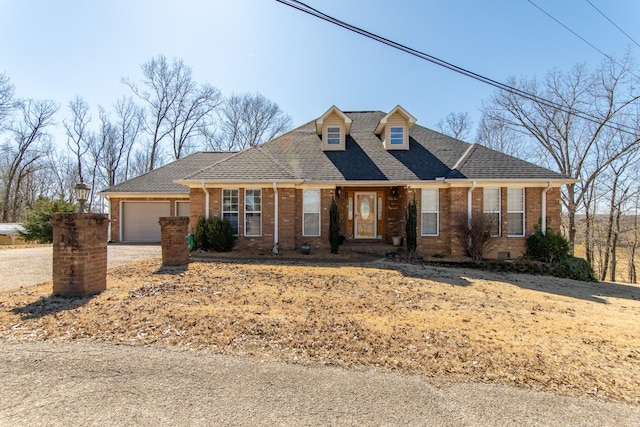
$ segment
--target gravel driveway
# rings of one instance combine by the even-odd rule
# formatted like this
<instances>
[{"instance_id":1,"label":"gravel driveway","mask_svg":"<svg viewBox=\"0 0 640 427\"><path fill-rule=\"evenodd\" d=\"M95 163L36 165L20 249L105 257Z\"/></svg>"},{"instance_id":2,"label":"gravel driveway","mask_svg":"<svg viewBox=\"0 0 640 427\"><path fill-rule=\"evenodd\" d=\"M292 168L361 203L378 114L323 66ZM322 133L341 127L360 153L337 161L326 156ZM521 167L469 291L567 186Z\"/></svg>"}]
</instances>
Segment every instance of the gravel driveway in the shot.
<instances>
[{"instance_id":1,"label":"gravel driveway","mask_svg":"<svg viewBox=\"0 0 640 427\"><path fill-rule=\"evenodd\" d=\"M640 422L640 407L579 398L574 398L498 385L480 384L445 384L437 386L421 377L371 371L357 372L331 367L309 367L180 350L82 342L8 342L0 345L0 425L46 425L55 426L78 425L226 425L285 425L386 425L499 426L528 425L633 426Z\"/></svg>"},{"instance_id":2,"label":"gravel driveway","mask_svg":"<svg viewBox=\"0 0 640 427\"><path fill-rule=\"evenodd\" d=\"M52 261L53 257L52 246L9 249L0 249L0 290L6 290L52 280ZM117 245L108 245L107 260L109 268L129 263L145 260L151 258L161 258L161 245L125 245L119 244Z\"/></svg>"}]
</instances>

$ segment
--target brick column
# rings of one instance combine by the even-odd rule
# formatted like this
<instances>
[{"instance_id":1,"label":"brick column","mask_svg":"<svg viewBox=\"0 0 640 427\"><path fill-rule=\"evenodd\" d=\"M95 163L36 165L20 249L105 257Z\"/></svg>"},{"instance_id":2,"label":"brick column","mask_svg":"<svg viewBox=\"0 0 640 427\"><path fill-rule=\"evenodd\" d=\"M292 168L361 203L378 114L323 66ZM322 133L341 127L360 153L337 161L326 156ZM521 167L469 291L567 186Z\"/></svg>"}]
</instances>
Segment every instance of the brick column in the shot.
<instances>
[{"instance_id":1,"label":"brick column","mask_svg":"<svg viewBox=\"0 0 640 427\"><path fill-rule=\"evenodd\" d=\"M160 217L159 222L161 229L162 260L163 266L171 266L186 265L189 261L188 238L189 217Z\"/></svg>"},{"instance_id":2,"label":"brick column","mask_svg":"<svg viewBox=\"0 0 640 427\"><path fill-rule=\"evenodd\" d=\"M53 213L50 222L53 228L53 294L62 296L79 297L84 297L104 291L106 287L107 261L107 244L109 219L107 214L81 213Z\"/></svg>"}]
</instances>

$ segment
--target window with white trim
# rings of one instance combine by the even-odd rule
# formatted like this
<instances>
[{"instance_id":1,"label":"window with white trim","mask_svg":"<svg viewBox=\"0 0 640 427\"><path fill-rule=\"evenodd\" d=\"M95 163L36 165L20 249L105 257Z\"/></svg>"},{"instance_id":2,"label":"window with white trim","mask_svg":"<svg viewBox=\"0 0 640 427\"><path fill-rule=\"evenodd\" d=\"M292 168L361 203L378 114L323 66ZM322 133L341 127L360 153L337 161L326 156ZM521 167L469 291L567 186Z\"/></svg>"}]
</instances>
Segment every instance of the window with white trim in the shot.
<instances>
[{"instance_id":1,"label":"window with white trim","mask_svg":"<svg viewBox=\"0 0 640 427\"><path fill-rule=\"evenodd\" d=\"M400 145L404 144L404 127L391 127L390 130L390 144L393 145Z\"/></svg>"},{"instance_id":2,"label":"window with white trim","mask_svg":"<svg viewBox=\"0 0 640 427\"><path fill-rule=\"evenodd\" d=\"M422 189L421 216L421 236L437 236L439 233L439 189Z\"/></svg>"},{"instance_id":3,"label":"window with white trim","mask_svg":"<svg viewBox=\"0 0 640 427\"><path fill-rule=\"evenodd\" d=\"M244 207L245 219L245 236L262 236L262 216L261 189L245 189L245 203Z\"/></svg>"},{"instance_id":4,"label":"window with white trim","mask_svg":"<svg viewBox=\"0 0 640 427\"><path fill-rule=\"evenodd\" d=\"M303 231L302 229L303 236L320 236L320 190L315 189L313 190L304 190L303 193Z\"/></svg>"},{"instance_id":5,"label":"window with white trim","mask_svg":"<svg viewBox=\"0 0 640 427\"><path fill-rule=\"evenodd\" d=\"M233 229L234 235L238 236L239 194L239 189L222 189L222 219L227 219L230 223Z\"/></svg>"},{"instance_id":6,"label":"window with white trim","mask_svg":"<svg viewBox=\"0 0 640 427\"><path fill-rule=\"evenodd\" d=\"M500 188L484 188L483 214L491 220L491 237L500 237L501 211L501 205Z\"/></svg>"},{"instance_id":7,"label":"window with white trim","mask_svg":"<svg viewBox=\"0 0 640 427\"><path fill-rule=\"evenodd\" d=\"M328 127L327 130L327 144L332 145L339 145L341 142L341 136L340 127Z\"/></svg>"},{"instance_id":8,"label":"window with white trim","mask_svg":"<svg viewBox=\"0 0 640 427\"><path fill-rule=\"evenodd\" d=\"M524 188L509 188L507 194L507 224L508 236L521 237L525 235L525 193Z\"/></svg>"}]
</instances>

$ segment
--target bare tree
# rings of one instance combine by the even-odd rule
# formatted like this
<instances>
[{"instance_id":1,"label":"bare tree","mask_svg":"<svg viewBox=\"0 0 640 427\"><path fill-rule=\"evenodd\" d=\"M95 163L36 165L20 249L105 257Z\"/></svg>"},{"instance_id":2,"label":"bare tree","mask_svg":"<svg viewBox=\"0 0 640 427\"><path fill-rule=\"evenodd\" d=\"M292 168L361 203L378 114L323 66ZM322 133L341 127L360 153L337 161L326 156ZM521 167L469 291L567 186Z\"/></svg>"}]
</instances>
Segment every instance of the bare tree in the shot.
<instances>
[{"instance_id":1,"label":"bare tree","mask_svg":"<svg viewBox=\"0 0 640 427\"><path fill-rule=\"evenodd\" d=\"M0 76L0 132L3 127L3 123L13 112L16 107L16 103L14 99L14 87L11 83L8 77L3 73Z\"/></svg>"},{"instance_id":2,"label":"bare tree","mask_svg":"<svg viewBox=\"0 0 640 427\"><path fill-rule=\"evenodd\" d=\"M227 151L240 150L259 145L290 129L292 125L291 118L281 110L278 105L260 94L242 94L232 96L226 99L219 114L219 133L216 137L216 144L218 149Z\"/></svg>"},{"instance_id":3,"label":"bare tree","mask_svg":"<svg viewBox=\"0 0 640 427\"><path fill-rule=\"evenodd\" d=\"M129 176L129 161L135 143L142 129L144 121L144 111L133 102L132 98L123 97L114 104L116 119L114 126L117 136L116 144L112 147L107 147L105 154L103 167L107 168L108 185L111 186L120 181L127 180ZM125 160L124 171L120 169L122 160Z\"/></svg>"},{"instance_id":4,"label":"bare tree","mask_svg":"<svg viewBox=\"0 0 640 427\"><path fill-rule=\"evenodd\" d=\"M525 135L541 149L545 156L539 160L567 177L581 179L580 183L567 185L563 188L562 201L568 216L568 238L572 251L575 245L576 223L576 212L599 173L613 161L624 156L638 145L638 139L633 134L613 151L609 151L606 157L600 157L603 151L598 152L598 147L606 137L606 129L623 127L619 124L626 120L630 111L639 98L631 81L630 67L632 66L630 58L625 58L622 62L611 59L603 63L599 69L590 74L583 65L577 65L567 74L557 71L551 71L540 85L535 79L518 81L514 78L509 79L509 85L534 95L533 97L523 97L515 93L504 91L496 92L483 107L484 114L492 119L503 120L505 124Z\"/></svg>"},{"instance_id":5,"label":"bare tree","mask_svg":"<svg viewBox=\"0 0 640 427\"><path fill-rule=\"evenodd\" d=\"M198 88L193 82L186 95L179 100L170 111L169 122L172 130L170 134L173 145L173 154L175 159L180 159L183 155L192 153L196 146L192 139L202 135L202 130L207 128L207 119L214 110L219 107L222 101L222 97L219 91L207 83Z\"/></svg>"},{"instance_id":6,"label":"bare tree","mask_svg":"<svg viewBox=\"0 0 640 427\"><path fill-rule=\"evenodd\" d=\"M638 217L640 205L640 188L637 188L635 195L635 203L633 208L632 233L629 244L628 273L628 283L637 283L637 273L635 263L635 255L640 239L640 231L638 227L639 224Z\"/></svg>"},{"instance_id":7,"label":"bare tree","mask_svg":"<svg viewBox=\"0 0 640 427\"><path fill-rule=\"evenodd\" d=\"M491 117L487 115L483 114L479 125L476 139L478 143L484 146L515 157L524 158L524 153L526 153L526 141L521 134L508 125L507 121L502 118Z\"/></svg>"},{"instance_id":8,"label":"bare tree","mask_svg":"<svg viewBox=\"0 0 640 427\"><path fill-rule=\"evenodd\" d=\"M19 209L21 194L21 188L24 179L36 170L37 162L49 151L50 139L46 131L47 127L53 124L53 117L59 106L51 100L21 100L18 107L20 118L9 126L9 131L12 135L12 141L7 142L2 148L2 154L6 160L6 169L4 175L4 191L2 197L2 222L17 221L21 213Z\"/></svg>"},{"instance_id":9,"label":"bare tree","mask_svg":"<svg viewBox=\"0 0 640 427\"><path fill-rule=\"evenodd\" d=\"M46 196L71 202L73 202L75 195L72 189L77 182L77 165L74 159L69 156L68 152L59 152L55 150L51 150L43 161L44 166L48 173L48 180L51 186L50 190Z\"/></svg>"},{"instance_id":10,"label":"bare tree","mask_svg":"<svg viewBox=\"0 0 640 427\"><path fill-rule=\"evenodd\" d=\"M440 132L460 140L467 140L469 137L471 132L472 122L468 112L460 113L452 112L436 123L436 127Z\"/></svg>"},{"instance_id":11,"label":"bare tree","mask_svg":"<svg viewBox=\"0 0 640 427\"><path fill-rule=\"evenodd\" d=\"M90 149L90 140L91 136L88 126L91 121L89 106L81 97L77 96L69 102L68 107L71 114L71 120L63 120L63 125L65 129L68 140L67 145L76 158L78 169L78 176L81 181L85 181L82 172L82 156Z\"/></svg>"},{"instance_id":12,"label":"bare tree","mask_svg":"<svg viewBox=\"0 0 640 427\"><path fill-rule=\"evenodd\" d=\"M182 60L175 59L170 64L162 54L141 65L144 76L141 87L126 78L122 80L146 105L146 127L151 137L149 160L147 171L153 169L162 161L160 146L162 141L166 138L172 138L174 158L178 158L182 155L188 141L197 132L199 124L212 109L216 108L220 101L220 94L218 90L207 84L199 86L193 81L191 68L184 64Z\"/></svg>"}]
</instances>

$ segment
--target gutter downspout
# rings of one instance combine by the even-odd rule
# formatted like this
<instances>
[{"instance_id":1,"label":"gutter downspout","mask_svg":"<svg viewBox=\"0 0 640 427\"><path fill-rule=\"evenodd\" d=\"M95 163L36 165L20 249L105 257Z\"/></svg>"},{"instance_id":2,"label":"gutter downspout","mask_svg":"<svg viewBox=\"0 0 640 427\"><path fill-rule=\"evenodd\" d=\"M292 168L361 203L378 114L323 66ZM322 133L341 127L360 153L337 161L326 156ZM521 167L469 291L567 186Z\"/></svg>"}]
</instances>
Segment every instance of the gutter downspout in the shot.
<instances>
[{"instance_id":1,"label":"gutter downspout","mask_svg":"<svg viewBox=\"0 0 640 427\"><path fill-rule=\"evenodd\" d=\"M205 194L205 219L209 219L210 203L210 195L207 189L204 181L201 182L201 187L203 190Z\"/></svg>"},{"instance_id":2,"label":"gutter downspout","mask_svg":"<svg viewBox=\"0 0 640 427\"><path fill-rule=\"evenodd\" d=\"M468 189L467 198L468 212L467 210L468 218L468 225L469 229L471 227L472 215L472 193L473 191L476 187L476 181L472 181L472 186Z\"/></svg>"},{"instance_id":3,"label":"gutter downspout","mask_svg":"<svg viewBox=\"0 0 640 427\"><path fill-rule=\"evenodd\" d=\"M547 199L546 194L552 187L552 181L549 181L547 187L542 191L541 198L541 225L542 233L546 236L547 222Z\"/></svg>"},{"instance_id":4,"label":"gutter downspout","mask_svg":"<svg viewBox=\"0 0 640 427\"><path fill-rule=\"evenodd\" d=\"M278 195L277 183L273 182L274 198L274 242L273 253L277 255L278 251L279 237L279 232L278 228L279 218Z\"/></svg>"}]
</instances>

